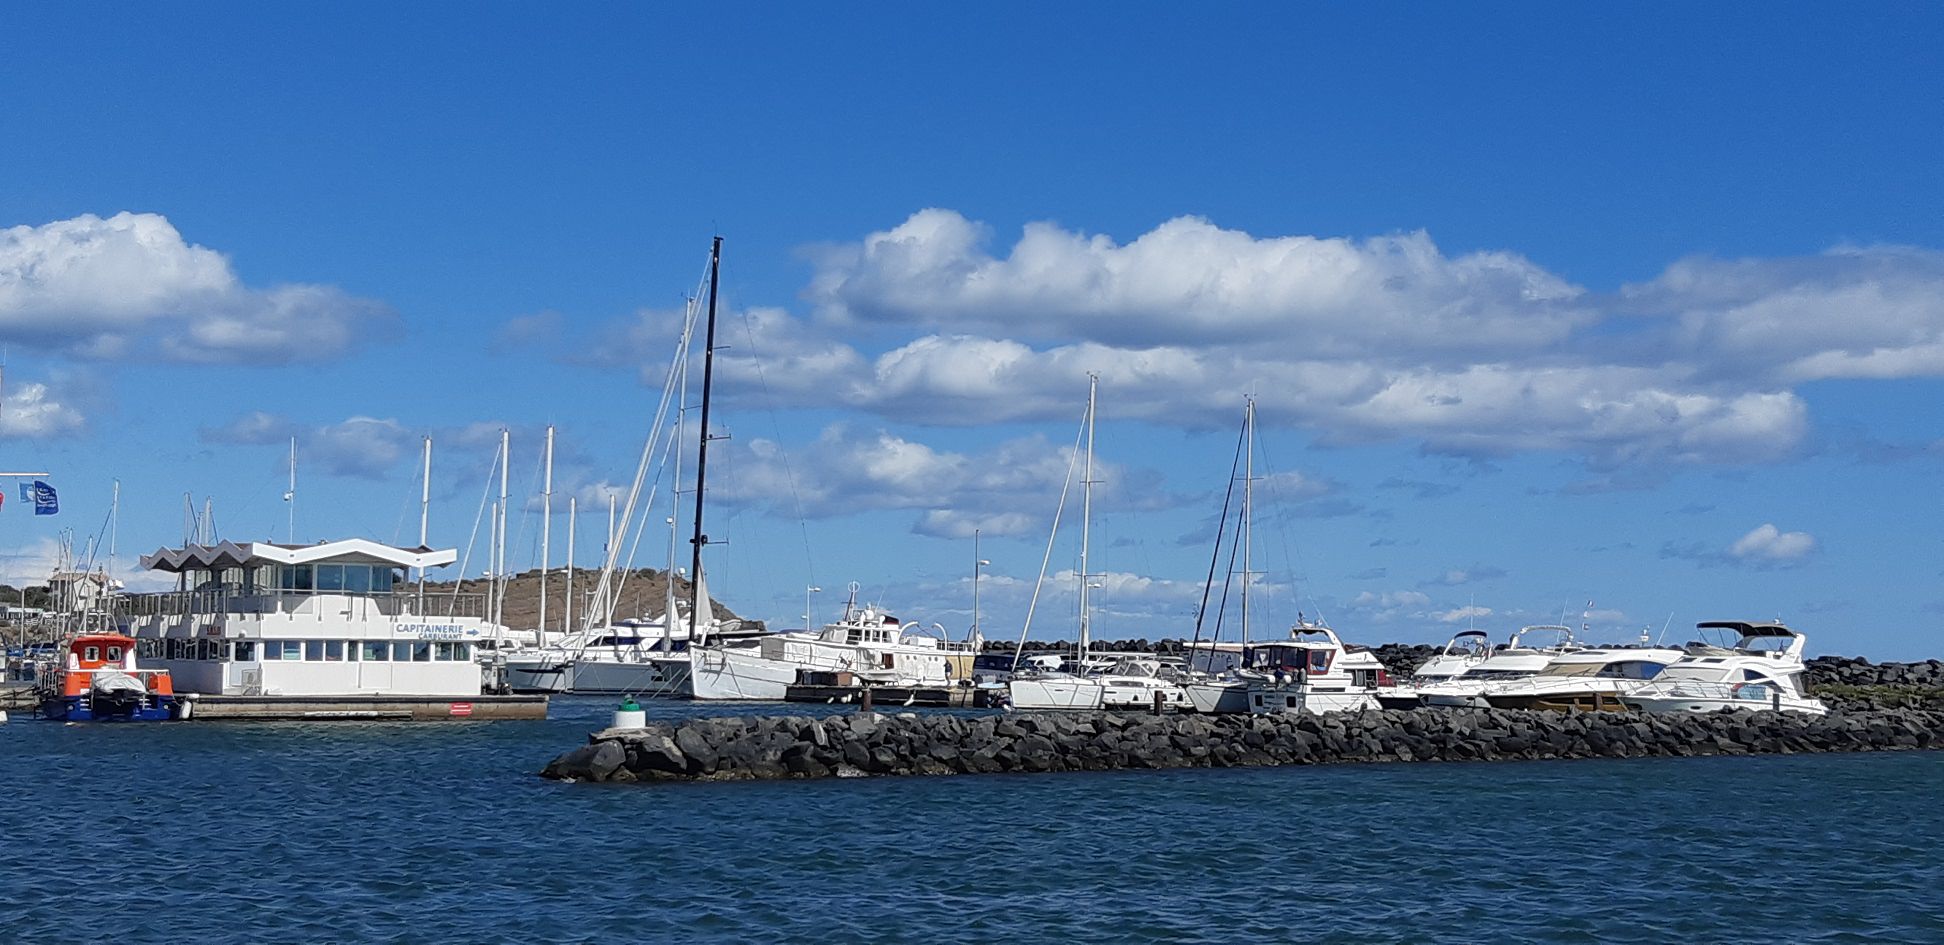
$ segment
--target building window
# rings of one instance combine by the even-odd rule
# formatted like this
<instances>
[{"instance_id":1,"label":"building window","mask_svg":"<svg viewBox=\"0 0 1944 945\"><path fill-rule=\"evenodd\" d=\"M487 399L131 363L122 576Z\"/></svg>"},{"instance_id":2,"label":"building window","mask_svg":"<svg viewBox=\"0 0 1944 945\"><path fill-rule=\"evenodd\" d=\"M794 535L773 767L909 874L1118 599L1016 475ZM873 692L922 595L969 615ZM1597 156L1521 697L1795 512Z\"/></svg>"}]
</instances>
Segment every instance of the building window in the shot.
<instances>
[{"instance_id":1,"label":"building window","mask_svg":"<svg viewBox=\"0 0 1944 945\"><path fill-rule=\"evenodd\" d=\"M332 662L342 662L345 658L345 642L340 640L323 641L323 651L322 660Z\"/></svg>"},{"instance_id":2,"label":"building window","mask_svg":"<svg viewBox=\"0 0 1944 945\"><path fill-rule=\"evenodd\" d=\"M305 653L304 658L309 661L320 662L324 660L324 640L310 640L303 643Z\"/></svg>"},{"instance_id":3,"label":"building window","mask_svg":"<svg viewBox=\"0 0 1944 945\"><path fill-rule=\"evenodd\" d=\"M386 662L390 660L390 644L385 642L366 641L361 646L361 659L366 662Z\"/></svg>"},{"instance_id":4,"label":"building window","mask_svg":"<svg viewBox=\"0 0 1944 945\"><path fill-rule=\"evenodd\" d=\"M316 590L320 592L333 591L341 591L345 588L344 566L336 564L320 564L315 566L316 578Z\"/></svg>"},{"instance_id":5,"label":"building window","mask_svg":"<svg viewBox=\"0 0 1944 945\"><path fill-rule=\"evenodd\" d=\"M395 662L408 662L412 659L411 652L412 645L410 642L400 641L392 644L392 660Z\"/></svg>"},{"instance_id":6,"label":"building window","mask_svg":"<svg viewBox=\"0 0 1944 945\"><path fill-rule=\"evenodd\" d=\"M371 589L371 567L364 565L346 565L344 569L344 590L350 593L365 594L369 593Z\"/></svg>"},{"instance_id":7,"label":"building window","mask_svg":"<svg viewBox=\"0 0 1944 945\"><path fill-rule=\"evenodd\" d=\"M279 585L283 590L309 591L313 589L313 572L310 565L298 565L280 568Z\"/></svg>"},{"instance_id":8,"label":"building window","mask_svg":"<svg viewBox=\"0 0 1944 945\"><path fill-rule=\"evenodd\" d=\"M432 660L432 643L428 641L420 641L411 644L411 658L413 662L428 662Z\"/></svg>"},{"instance_id":9,"label":"building window","mask_svg":"<svg viewBox=\"0 0 1944 945\"><path fill-rule=\"evenodd\" d=\"M240 662L253 662L257 660L256 641L238 640L234 646L234 660Z\"/></svg>"},{"instance_id":10,"label":"building window","mask_svg":"<svg viewBox=\"0 0 1944 945\"><path fill-rule=\"evenodd\" d=\"M387 593L393 589L396 575L393 569L388 566L373 566L372 571L372 592Z\"/></svg>"}]
</instances>

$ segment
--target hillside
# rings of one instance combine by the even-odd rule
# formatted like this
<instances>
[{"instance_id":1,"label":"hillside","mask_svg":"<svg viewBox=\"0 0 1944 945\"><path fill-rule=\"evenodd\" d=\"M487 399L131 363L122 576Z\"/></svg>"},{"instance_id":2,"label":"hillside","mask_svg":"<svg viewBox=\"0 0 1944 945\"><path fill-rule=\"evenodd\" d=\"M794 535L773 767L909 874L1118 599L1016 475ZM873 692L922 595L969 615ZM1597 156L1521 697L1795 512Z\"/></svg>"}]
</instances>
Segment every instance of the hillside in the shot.
<instances>
[{"instance_id":1,"label":"hillside","mask_svg":"<svg viewBox=\"0 0 1944 945\"><path fill-rule=\"evenodd\" d=\"M665 572L644 568L625 573L620 600L615 611L616 620L632 617L658 617L662 615L667 585ZM508 583L504 599L505 624L513 628L532 628L538 619L541 582L538 568L515 575ZM564 569L556 569L547 578L548 620L550 629L560 629L569 577ZM599 577L599 570L576 568L573 575L575 624L579 624ZM460 593L487 594L490 583L484 579L468 579L459 583ZM690 581L678 576L675 580L678 598L686 602L690 589ZM718 618L737 617L731 609L712 597L714 612ZM453 591L454 582L428 582L426 591Z\"/></svg>"}]
</instances>

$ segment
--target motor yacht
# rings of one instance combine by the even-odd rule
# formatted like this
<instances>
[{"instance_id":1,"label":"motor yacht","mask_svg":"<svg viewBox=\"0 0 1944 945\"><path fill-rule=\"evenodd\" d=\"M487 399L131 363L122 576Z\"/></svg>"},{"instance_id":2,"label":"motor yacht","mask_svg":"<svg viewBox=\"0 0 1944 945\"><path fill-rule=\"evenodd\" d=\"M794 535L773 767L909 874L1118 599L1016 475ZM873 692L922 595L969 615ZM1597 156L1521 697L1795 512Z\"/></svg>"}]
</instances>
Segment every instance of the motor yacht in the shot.
<instances>
[{"instance_id":1,"label":"motor yacht","mask_svg":"<svg viewBox=\"0 0 1944 945\"><path fill-rule=\"evenodd\" d=\"M1433 656L1418 667L1411 676L1380 696L1384 708L1405 709L1418 708L1421 704L1419 692L1420 687L1441 684L1466 675L1492 654L1488 635L1483 631L1469 629L1457 633Z\"/></svg>"},{"instance_id":2,"label":"motor yacht","mask_svg":"<svg viewBox=\"0 0 1944 945\"><path fill-rule=\"evenodd\" d=\"M1187 699L1173 666L1152 658L1124 657L1103 670L1083 674L1058 672L1039 675L1017 675L1009 683L1010 705L1019 710L1071 709L1082 710L1129 710L1150 709L1159 706L1172 709L1187 708Z\"/></svg>"},{"instance_id":3,"label":"motor yacht","mask_svg":"<svg viewBox=\"0 0 1944 945\"><path fill-rule=\"evenodd\" d=\"M1734 709L1783 711L1819 715L1826 714L1828 708L1819 700L1809 695L1804 684L1803 635L1779 623L1716 621L1697 624L1701 630L1724 630L1738 634L1737 642L1728 648L1699 642L1689 644L1682 659L1663 670L1652 682L1620 697L1628 707L1647 712L1704 712Z\"/></svg>"},{"instance_id":4,"label":"motor yacht","mask_svg":"<svg viewBox=\"0 0 1944 945\"><path fill-rule=\"evenodd\" d=\"M1620 698L1644 685L1684 655L1680 649L1653 647L1588 648L1560 654L1543 669L1529 677L1490 683L1481 694L1493 708L1575 711L1625 710Z\"/></svg>"},{"instance_id":5,"label":"motor yacht","mask_svg":"<svg viewBox=\"0 0 1944 945\"><path fill-rule=\"evenodd\" d=\"M680 656L656 658L659 663L686 666L691 697L702 700L785 700L786 691L804 671L846 673L865 684L910 687L951 685L950 656L969 651L969 644L951 644L941 638L912 632L898 618L870 605L857 604L858 586L854 582L842 618L816 632L778 633L736 645L711 645L693 648Z\"/></svg>"},{"instance_id":6,"label":"motor yacht","mask_svg":"<svg viewBox=\"0 0 1944 945\"><path fill-rule=\"evenodd\" d=\"M1248 712L1257 713L1300 711L1319 713L1379 708L1378 694L1393 684L1381 662L1367 648L1344 645L1334 631L1323 624L1300 623L1290 631L1290 639L1252 644L1242 680Z\"/></svg>"},{"instance_id":7,"label":"motor yacht","mask_svg":"<svg viewBox=\"0 0 1944 945\"><path fill-rule=\"evenodd\" d=\"M1483 696L1484 690L1491 684L1530 677L1542 670L1561 654L1576 649L1572 628L1560 625L1534 625L1523 627L1512 635L1504 647L1493 651L1461 675L1442 681L1422 684L1414 687L1421 703L1427 706L1450 707L1485 707L1489 704ZM1541 646L1529 645L1528 638L1536 635L1551 641Z\"/></svg>"}]
</instances>

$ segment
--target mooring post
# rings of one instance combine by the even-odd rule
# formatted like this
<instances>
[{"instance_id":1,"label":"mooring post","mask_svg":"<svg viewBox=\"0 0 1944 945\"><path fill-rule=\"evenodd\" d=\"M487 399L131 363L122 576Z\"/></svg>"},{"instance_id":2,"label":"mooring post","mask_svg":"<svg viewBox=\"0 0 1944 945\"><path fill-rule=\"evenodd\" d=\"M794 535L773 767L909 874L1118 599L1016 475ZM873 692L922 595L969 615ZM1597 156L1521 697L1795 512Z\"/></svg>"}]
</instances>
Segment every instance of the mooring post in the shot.
<instances>
[{"instance_id":1,"label":"mooring post","mask_svg":"<svg viewBox=\"0 0 1944 945\"><path fill-rule=\"evenodd\" d=\"M1163 691L1157 690L1153 694L1153 715L1158 716L1163 715L1164 697Z\"/></svg>"},{"instance_id":2,"label":"mooring post","mask_svg":"<svg viewBox=\"0 0 1944 945\"><path fill-rule=\"evenodd\" d=\"M873 703L872 688L868 685L864 685L861 690L861 698L859 710L862 713L873 713Z\"/></svg>"}]
</instances>

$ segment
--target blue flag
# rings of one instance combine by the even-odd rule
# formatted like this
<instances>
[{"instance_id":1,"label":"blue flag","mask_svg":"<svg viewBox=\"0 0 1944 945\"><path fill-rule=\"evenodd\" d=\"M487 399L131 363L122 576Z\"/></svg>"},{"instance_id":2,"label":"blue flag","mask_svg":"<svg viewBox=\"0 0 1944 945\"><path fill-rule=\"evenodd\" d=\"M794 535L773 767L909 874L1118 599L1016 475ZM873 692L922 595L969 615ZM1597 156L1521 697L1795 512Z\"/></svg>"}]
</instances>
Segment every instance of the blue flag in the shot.
<instances>
[{"instance_id":1,"label":"blue flag","mask_svg":"<svg viewBox=\"0 0 1944 945\"><path fill-rule=\"evenodd\" d=\"M33 502L33 484L29 482L23 482L19 484L21 500L21 502Z\"/></svg>"},{"instance_id":2,"label":"blue flag","mask_svg":"<svg viewBox=\"0 0 1944 945\"><path fill-rule=\"evenodd\" d=\"M31 494L35 515L50 515L58 513L59 508L56 490L46 482L35 479L27 489Z\"/></svg>"}]
</instances>

